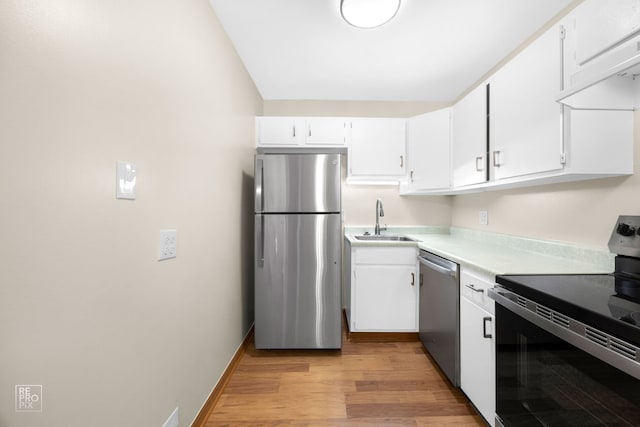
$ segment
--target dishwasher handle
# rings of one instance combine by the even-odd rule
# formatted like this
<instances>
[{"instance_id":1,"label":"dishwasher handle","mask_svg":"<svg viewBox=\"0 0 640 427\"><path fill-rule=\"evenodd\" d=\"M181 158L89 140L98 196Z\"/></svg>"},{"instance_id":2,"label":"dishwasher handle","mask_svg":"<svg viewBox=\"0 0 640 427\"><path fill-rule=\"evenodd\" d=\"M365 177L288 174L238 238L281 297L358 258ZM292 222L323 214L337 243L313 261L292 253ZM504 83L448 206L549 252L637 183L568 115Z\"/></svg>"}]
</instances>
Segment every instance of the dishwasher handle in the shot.
<instances>
[{"instance_id":1,"label":"dishwasher handle","mask_svg":"<svg viewBox=\"0 0 640 427\"><path fill-rule=\"evenodd\" d=\"M430 260L422 256L418 257L420 263L426 267L436 271L441 274L448 275L454 278L458 277L457 276L457 270L448 268L437 264Z\"/></svg>"}]
</instances>

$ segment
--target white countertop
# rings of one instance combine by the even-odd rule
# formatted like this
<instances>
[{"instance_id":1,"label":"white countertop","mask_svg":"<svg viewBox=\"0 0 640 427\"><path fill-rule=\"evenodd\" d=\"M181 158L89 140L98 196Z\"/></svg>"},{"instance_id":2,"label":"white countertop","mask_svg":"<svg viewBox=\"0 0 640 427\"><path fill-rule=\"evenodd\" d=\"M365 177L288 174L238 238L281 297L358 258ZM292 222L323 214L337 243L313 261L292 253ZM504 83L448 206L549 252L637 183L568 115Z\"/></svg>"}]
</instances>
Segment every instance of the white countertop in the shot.
<instances>
[{"instance_id":1,"label":"white countertop","mask_svg":"<svg viewBox=\"0 0 640 427\"><path fill-rule=\"evenodd\" d=\"M469 267L474 267L495 275L508 274L599 274L612 272L614 267L614 255L603 249L583 247L568 243L530 239L507 235L455 228L437 227L399 227L393 228L383 234L400 234L414 239L419 242L373 241L363 241L355 239L354 235L362 234L363 229L355 227L346 227L345 236L352 246L407 246L416 245L422 249Z\"/></svg>"}]
</instances>

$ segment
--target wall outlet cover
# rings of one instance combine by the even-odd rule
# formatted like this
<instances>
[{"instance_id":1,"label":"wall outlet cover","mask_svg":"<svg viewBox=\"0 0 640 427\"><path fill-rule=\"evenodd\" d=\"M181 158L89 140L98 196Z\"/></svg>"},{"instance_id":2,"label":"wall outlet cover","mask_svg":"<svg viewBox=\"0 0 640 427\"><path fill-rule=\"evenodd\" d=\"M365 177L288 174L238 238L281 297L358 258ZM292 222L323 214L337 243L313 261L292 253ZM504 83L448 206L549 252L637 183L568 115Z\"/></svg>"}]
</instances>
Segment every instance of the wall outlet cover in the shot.
<instances>
[{"instance_id":1,"label":"wall outlet cover","mask_svg":"<svg viewBox=\"0 0 640 427\"><path fill-rule=\"evenodd\" d=\"M484 211L479 211L479 224L483 225L487 225L488 223L488 211L486 211L482 210Z\"/></svg>"}]
</instances>

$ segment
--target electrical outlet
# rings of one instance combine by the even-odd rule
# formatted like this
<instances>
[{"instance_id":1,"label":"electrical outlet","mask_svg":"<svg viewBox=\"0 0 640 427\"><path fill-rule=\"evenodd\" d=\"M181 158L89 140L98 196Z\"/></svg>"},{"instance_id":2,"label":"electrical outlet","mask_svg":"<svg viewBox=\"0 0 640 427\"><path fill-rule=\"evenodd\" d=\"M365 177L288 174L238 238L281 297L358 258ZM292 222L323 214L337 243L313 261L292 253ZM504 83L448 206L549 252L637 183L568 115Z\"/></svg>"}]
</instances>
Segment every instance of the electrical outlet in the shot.
<instances>
[{"instance_id":1,"label":"electrical outlet","mask_svg":"<svg viewBox=\"0 0 640 427\"><path fill-rule=\"evenodd\" d=\"M165 422L162 427L179 427L179 407L176 407L173 412Z\"/></svg>"},{"instance_id":2,"label":"electrical outlet","mask_svg":"<svg viewBox=\"0 0 640 427\"><path fill-rule=\"evenodd\" d=\"M486 211L482 210L484 211L479 211L479 224L483 225L487 225L488 223L488 211Z\"/></svg>"},{"instance_id":3,"label":"electrical outlet","mask_svg":"<svg viewBox=\"0 0 640 427\"><path fill-rule=\"evenodd\" d=\"M158 260L162 260L166 259L175 258L177 255L177 230L160 230L158 252Z\"/></svg>"}]
</instances>

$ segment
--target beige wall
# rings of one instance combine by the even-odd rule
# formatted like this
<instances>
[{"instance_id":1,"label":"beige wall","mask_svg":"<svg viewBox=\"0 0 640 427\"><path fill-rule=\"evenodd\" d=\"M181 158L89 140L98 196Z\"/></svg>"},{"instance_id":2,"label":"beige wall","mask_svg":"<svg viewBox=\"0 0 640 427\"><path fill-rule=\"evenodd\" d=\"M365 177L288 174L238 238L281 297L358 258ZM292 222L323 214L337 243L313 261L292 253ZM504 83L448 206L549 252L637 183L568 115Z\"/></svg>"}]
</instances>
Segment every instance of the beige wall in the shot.
<instances>
[{"instance_id":1,"label":"beige wall","mask_svg":"<svg viewBox=\"0 0 640 427\"><path fill-rule=\"evenodd\" d=\"M425 224L446 226L450 224L451 212L451 197L446 196L416 197L400 197L397 186L371 185L354 185L344 183L343 184L343 199L344 223L348 226L374 226L376 198L383 198L385 216L382 222L391 225L418 225ZM264 101L264 116L320 116L365 117L409 117L446 107L449 104L430 102L395 102L353 101Z\"/></svg>"},{"instance_id":2,"label":"beige wall","mask_svg":"<svg viewBox=\"0 0 640 427\"><path fill-rule=\"evenodd\" d=\"M545 239L573 242L580 244L605 248L618 215L624 214L639 215L640 174L628 177L600 179L574 183L541 186L515 190L501 191L455 196L453 200L453 209L452 224L457 226ZM640 112L635 113L635 156L634 161L637 171L640 164ZM485 226L478 225L478 210L487 210L489 214L489 224Z\"/></svg>"},{"instance_id":3,"label":"beige wall","mask_svg":"<svg viewBox=\"0 0 640 427\"><path fill-rule=\"evenodd\" d=\"M264 116L290 116L367 117L410 117L449 106L449 103L437 102L431 102L355 101L284 100L265 100L264 105Z\"/></svg>"},{"instance_id":4,"label":"beige wall","mask_svg":"<svg viewBox=\"0 0 640 427\"><path fill-rule=\"evenodd\" d=\"M176 406L180 407L180 426L190 425L252 323L252 234L253 116L262 114L262 101L206 0L159 1L35 0L0 2L0 254L0 426L22 427L117 426L161 426ZM129 161L138 164L138 197L136 201L115 200L115 160ZM43 384L43 413L14 412L14 385ZM160 262L156 260L159 229L178 229L178 258Z\"/></svg>"},{"instance_id":5,"label":"beige wall","mask_svg":"<svg viewBox=\"0 0 640 427\"><path fill-rule=\"evenodd\" d=\"M346 226L365 226L373 229L375 222L375 216L376 198L382 198L385 216L379 220L381 225L386 224L390 226L403 225L434 225L449 226L451 219L451 196L399 196L397 186L371 186L343 184L343 200L344 222Z\"/></svg>"}]
</instances>

